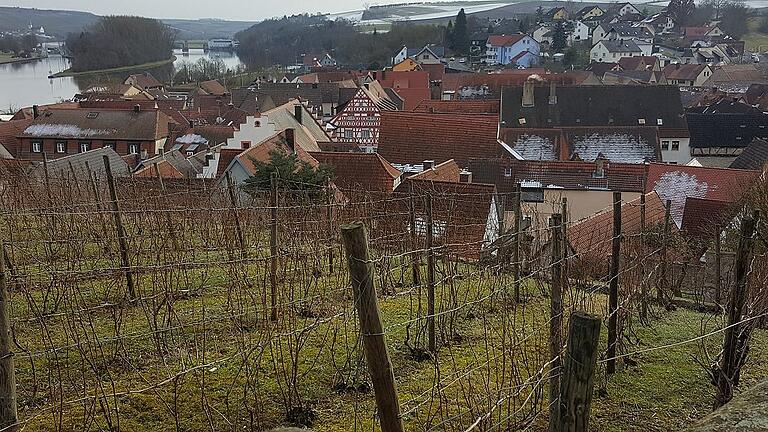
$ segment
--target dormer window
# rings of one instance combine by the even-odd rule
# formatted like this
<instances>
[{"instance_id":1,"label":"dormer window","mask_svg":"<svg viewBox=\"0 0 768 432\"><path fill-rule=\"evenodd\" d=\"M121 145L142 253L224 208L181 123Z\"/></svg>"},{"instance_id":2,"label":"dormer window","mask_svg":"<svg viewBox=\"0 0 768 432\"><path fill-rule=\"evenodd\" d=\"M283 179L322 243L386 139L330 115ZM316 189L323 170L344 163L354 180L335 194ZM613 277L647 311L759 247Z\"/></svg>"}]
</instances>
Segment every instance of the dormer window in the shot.
<instances>
[{"instance_id":1,"label":"dormer window","mask_svg":"<svg viewBox=\"0 0 768 432\"><path fill-rule=\"evenodd\" d=\"M520 125L525 125L526 123L526 119L524 118L519 118L518 121Z\"/></svg>"},{"instance_id":2,"label":"dormer window","mask_svg":"<svg viewBox=\"0 0 768 432\"><path fill-rule=\"evenodd\" d=\"M663 119L659 118L657 120L657 124L658 126L662 126L663 124Z\"/></svg>"},{"instance_id":3,"label":"dormer window","mask_svg":"<svg viewBox=\"0 0 768 432\"><path fill-rule=\"evenodd\" d=\"M638 120L638 124L640 125L644 125L646 124L646 120L643 118L639 118Z\"/></svg>"}]
</instances>

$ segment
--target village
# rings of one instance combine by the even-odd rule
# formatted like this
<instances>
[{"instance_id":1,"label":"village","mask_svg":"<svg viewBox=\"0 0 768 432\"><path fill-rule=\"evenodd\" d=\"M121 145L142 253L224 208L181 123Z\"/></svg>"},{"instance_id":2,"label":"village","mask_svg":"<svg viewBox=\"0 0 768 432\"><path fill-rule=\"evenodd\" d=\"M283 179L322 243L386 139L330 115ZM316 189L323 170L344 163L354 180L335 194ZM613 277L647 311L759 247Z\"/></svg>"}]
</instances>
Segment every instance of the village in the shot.
<instances>
[{"instance_id":1,"label":"village","mask_svg":"<svg viewBox=\"0 0 768 432\"><path fill-rule=\"evenodd\" d=\"M558 5L523 18L488 19L488 29L467 34L464 56L455 38L465 9L460 12L444 45L402 46L381 68L347 66L331 51L302 54L294 64L272 66L262 74L178 83L139 70L88 86L64 101L19 107L0 119L0 362L0 427L46 430L266 430L283 426L332 430L548 430L552 431L627 430L752 431L746 424L764 422L768 331L768 246L761 231L768 206L768 60L715 19L698 26L683 25L685 2L652 9L630 3ZM234 49L244 41L219 37L208 41L208 49Z\"/></svg>"}]
</instances>

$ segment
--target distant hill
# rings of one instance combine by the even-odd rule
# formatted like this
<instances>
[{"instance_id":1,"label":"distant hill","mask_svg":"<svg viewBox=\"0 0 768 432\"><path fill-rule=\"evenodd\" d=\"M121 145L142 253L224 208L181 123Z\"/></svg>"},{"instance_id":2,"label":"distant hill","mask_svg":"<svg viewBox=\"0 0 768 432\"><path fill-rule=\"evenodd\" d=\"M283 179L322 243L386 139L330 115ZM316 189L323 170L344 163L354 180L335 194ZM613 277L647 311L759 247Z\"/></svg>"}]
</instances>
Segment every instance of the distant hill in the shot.
<instances>
[{"instance_id":1,"label":"distant hill","mask_svg":"<svg viewBox=\"0 0 768 432\"><path fill-rule=\"evenodd\" d=\"M80 31L84 28L96 22L100 17L92 13L60 10L51 10L11 7L0 7L0 32L21 30L26 29L31 23L35 28L44 27L47 34L63 39L67 34ZM231 37L236 33L250 27L255 22L228 21L213 19L187 20L179 19L168 19L162 21L178 31L178 39L197 39L201 40L218 37Z\"/></svg>"}]
</instances>

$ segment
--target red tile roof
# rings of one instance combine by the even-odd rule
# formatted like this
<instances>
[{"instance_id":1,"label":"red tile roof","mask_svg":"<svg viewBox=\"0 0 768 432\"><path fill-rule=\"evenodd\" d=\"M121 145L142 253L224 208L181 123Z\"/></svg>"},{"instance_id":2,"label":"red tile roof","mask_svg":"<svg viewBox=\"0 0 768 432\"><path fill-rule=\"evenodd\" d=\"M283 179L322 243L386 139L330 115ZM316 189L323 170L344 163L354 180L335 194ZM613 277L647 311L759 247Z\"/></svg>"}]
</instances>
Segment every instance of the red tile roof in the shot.
<instances>
[{"instance_id":1,"label":"red tile roof","mask_svg":"<svg viewBox=\"0 0 768 432\"><path fill-rule=\"evenodd\" d=\"M398 89L393 89L403 101L403 110L408 111L413 109L420 103L431 98L431 90L427 88L419 88L415 89L409 88L400 88Z\"/></svg>"},{"instance_id":2,"label":"red tile roof","mask_svg":"<svg viewBox=\"0 0 768 432\"><path fill-rule=\"evenodd\" d=\"M568 228L567 233L568 241L570 246L580 259L604 260L612 254L613 222L613 209L610 210L596 214L581 221ZM640 197L630 202L623 203L621 208L622 232L623 236L630 236L641 232L640 218L641 214ZM646 193L646 228L665 223L665 205L655 192Z\"/></svg>"},{"instance_id":3,"label":"red tile roof","mask_svg":"<svg viewBox=\"0 0 768 432\"><path fill-rule=\"evenodd\" d=\"M513 45L528 35L522 34L514 34L512 35L493 35L488 37L487 43L493 46L498 47L509 46Z\"/></svg>"},{"instance_id":4,"label":"red tile roof","mask_svg":"<svg viewBox=\"0 0 768 432\"><path fill-rule=\"evenodd\" d=\"M420 163L426 160L434 160L437 164L453 158L461 166L466 166L471 158L494 157L499 156L501 148L497 139L498 117L485 115L448 115L390 111L382 111L381 116L381 128L379 140L378 152L389 161L396 163Z\"/></svg>"},{"instance_id":5,"label":"red tile roof","mask_svg":"<svg viewBox=\"0 0 768 432\"><path fill-rule=\"evenodd\" d=\"M759 173L755 171L730 169L659 164L650 164L646 186L646 192L656 191L663 201L671 200L671 214L678 227L682 225L686 202L689 197L732 203L736 202L758 177Z\"/></svg>"},{"instance_id":6,"label":"red tile roof","mask_svg":"<svg viewBox=\"0 0 768 432\"><path fill-rule=\"evenodd\" d=\"M634 56L632 57L623 57L619 59L618 63L621 68L628 71L635 70L646 70L649 66L653 66L659 63L659 59L654 56Z\"/></svg>"},{"instance_id":7,"label":"red tile roof","mask_svg":"<svg viewBox=\"0 0 768 432\"><path fill-rule=\"evenodd\" d=\"M18 157L21 143L21 140L17 138L33 121L30 117L29 119L15 120L4 122L0 122L0 146L4 147L14 158Z\"/></svg>"},{"instance_id":8,"label":"red tile roof","mask_svg":"<svg viewBox=\"0 0 768 432\"><path fill-rule=\"evenodd\" d=\"M402 174L380 155L373 153L316 152L309 154L320 163L332 166L334 170L334 182L346 195L348 191L374 191L390 193L394 190L395 182Z\"/></svg>"},{"instance_id":9,"label":"red tile roof","mask_svg":"<svg viewBox=\"0 0 768 432\"><path fill-rule=\"evenodd\" d=\"M240 153L235 157L251 175L256 174L256 167L253 162L254 160L265 163L271 161L271 154L274 150L288 154L295 151L299 160L308 163L311 167L315 168L319 166L318 161L299 145L294 144L293 146L289 145L284 131L274 135L257 145Z\"/></svg>"},{"instance_id":10,"label":"red tile roof","mask_svg":"<svg viewBox=\"0 0 768 432\"><path fill-rule=\"evenodd\" d=\"M424 100L415 107L412 111L416 112L429 113L460 114L498 114L500 111L500 100L454 100L450 101Z\"/></svg>"},{"instance_id":11,"label":"red tile roof","mask_svg":"<svg viewBox=\"0 0 768 432\"><path fill-rule=\"evenodd\" d=\"M701 238L708 239L714 238L716 231L719 233L718 226L722 229L735 214L738 206L733 203L709 199L688 197L685 203L682 224L682 230L688 235Z\"/></svg>"},{"instance_id":12,"label":"red tile roof","mask_svg":"<svg viewBox=\"0 0 768 432\"><path fill-rule=\"evenodd\" d=\"M430 73L426 71L382 71L373 74L383 88L392 88L404 101L404 110L410 110L414 108L422 101L431 99L430 77Z\"/></svg>"},{"instance_id":13,"label":"red tile roof","mask_svg":"<svg viewBox=\"0 0 768 432\"><path fill-rule=\"evenodd\" d=\"M185 178L184 174L181 172L169 162L164 160L139 170L134 173L134 177L155 178L158 176L155 168L155 164L159 168L162 178Z\"/></svg>"},{"instance_id":14,"label":"red tile roof","mask_svg":"<svg viewBox=\"0 0 768 432\"><path fill-rule=\"evenodd\" d=\"M693 64L669 64L662 70L667 79L680 80L696 80L698 76L702 73L704 69L708 67L707 65Z\"/></svg>"},{"instance_id":15,"label":"red tile roof","mask_svg":"<svg viewBox=\"0 0 768 432\"><path fill-rule=\"evenodd\" d=\"M220 151L217 169L217 177L224 176L225 171L236 157L244 151L240 149L236 149L222 148Z\"/></svg>"},{"instance_id":16,"label":"red tile roof","mask_svg":"<svg viewBox=\"0 0 768 432\"><path fill-rule=\"evenodd\" d=\"M460 176L461 170L457 163L452 159L437 165L430 169L426 169L423 171L408 177L412 180L435 181L443 181L456 183L460 181Z\"/></svg>"}]
</instances>

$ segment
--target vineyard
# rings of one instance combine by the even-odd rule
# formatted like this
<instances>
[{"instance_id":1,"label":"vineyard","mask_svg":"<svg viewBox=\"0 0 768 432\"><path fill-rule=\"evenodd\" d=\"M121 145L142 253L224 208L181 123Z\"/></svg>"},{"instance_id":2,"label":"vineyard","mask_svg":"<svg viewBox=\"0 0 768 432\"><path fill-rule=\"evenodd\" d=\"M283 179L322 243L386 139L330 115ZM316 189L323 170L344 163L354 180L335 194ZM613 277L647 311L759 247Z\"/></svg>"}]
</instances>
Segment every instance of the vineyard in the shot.
<instances>
[{"instance_id":1,"label":"vineyard","mask_svg":"<svg viewBox=\"0 0 768 432\"><path fill-rule=\"evenodd\" d=\"M310 427L318 431L380 431L381 417L366 359L350 265L341 230L362 221L383 330L377 337L385 342L396 389L400 420L407 431L463 431L548 430L553 407L557 407L571 315L577 310L601 319L590 421L591 430L676 430L709 413L722 391L745 388L763 378L768 367L768 261L757 218L745 211L725 232L713 259L698 260L703 246L687 239L669 223L646 222L646 203L625 202L618 221L642 228L634 232L616 231L616 212L604 208L605 224L585 229L584 221L570 220L568 202L561 199L530 205L521 193L461 194L434 187L384 194L333 188L314 189L274 179L271 188L247 195L227 181L115 178L102 166L65 171L0 171L0 238L2 242L2 284L7 318L0 349L4 382L15 374L16 421L1 430L57 431L126 430L171 431L267 430L281 426Z\"/></svg>"}]
</instances>

